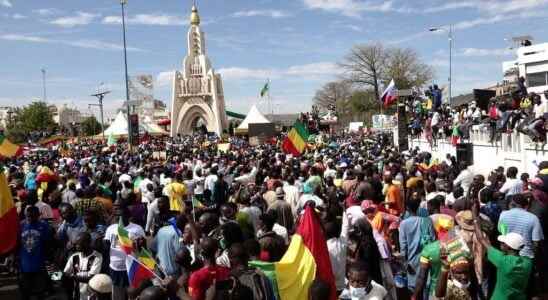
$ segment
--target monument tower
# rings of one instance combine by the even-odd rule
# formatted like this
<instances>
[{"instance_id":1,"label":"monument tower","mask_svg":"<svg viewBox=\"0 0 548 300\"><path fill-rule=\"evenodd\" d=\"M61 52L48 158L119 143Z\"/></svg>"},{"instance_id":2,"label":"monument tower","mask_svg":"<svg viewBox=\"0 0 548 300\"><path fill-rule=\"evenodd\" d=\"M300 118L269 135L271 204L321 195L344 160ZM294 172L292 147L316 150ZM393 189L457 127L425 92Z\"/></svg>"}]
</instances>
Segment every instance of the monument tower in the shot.
<instances>
[{"instance_id":1,"label":"monument tower","mask_svg":"<svg viewBox=\"0 0 548 300\"><path fill-rule=\"evenodd\" d=\"M214 132L220 135L227 126L223 88L221 75L216 73L212 66L210 61L206 54L205 34L200 28L200 19L196 5L193 5L190 20L190 26L187 37L187 54L183 61L183 67L181 71L175 71L172 88L171 131L172 138L178 134L191 134L201 120L209 132Z\"/></svg>"}]
</instances>

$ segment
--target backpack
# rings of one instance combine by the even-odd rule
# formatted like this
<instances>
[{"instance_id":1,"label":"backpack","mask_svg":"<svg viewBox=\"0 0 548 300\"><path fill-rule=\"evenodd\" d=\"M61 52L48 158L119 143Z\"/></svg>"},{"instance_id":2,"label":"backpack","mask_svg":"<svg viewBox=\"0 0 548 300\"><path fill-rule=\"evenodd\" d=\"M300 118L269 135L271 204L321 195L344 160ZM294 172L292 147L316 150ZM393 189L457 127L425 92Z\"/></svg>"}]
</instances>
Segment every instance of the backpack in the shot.
<instances>
[{"instance_id":1,"label":"backpack","mask_svg":"<svg viewBox=\"0 0 548 300\"><path fill-rule=\"evenodd\" d=\"M268 300L273 299L272 288L269 289L268 280L266 276L260 271L255 269L248 269L244 271L237 274L234 274L238 281L240 285L241 284L243 288L247 288L251 291L253 295L253 299L258 300Z\"/></svg>"}]
</instances>

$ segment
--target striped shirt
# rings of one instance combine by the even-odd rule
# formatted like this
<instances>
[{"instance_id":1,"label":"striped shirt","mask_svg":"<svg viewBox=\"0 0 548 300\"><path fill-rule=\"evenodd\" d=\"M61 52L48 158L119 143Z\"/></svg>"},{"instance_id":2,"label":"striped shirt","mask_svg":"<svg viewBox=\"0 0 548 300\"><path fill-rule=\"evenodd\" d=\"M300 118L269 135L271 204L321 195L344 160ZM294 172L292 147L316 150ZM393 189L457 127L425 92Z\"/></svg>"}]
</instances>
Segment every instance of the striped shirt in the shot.
<instances>
[{"instance_id":1,"label":"striped shirt","mask_svg":"<svg viewBox=\"0 0 548 300\"><path fill-rule=\"evenodd\" d=\"M519 234L524 238L525 244L519 255L534 258L533 242L537 242L544 239L543 232L538 217L531 213L521 208L514 208L507 211L503 211L500 216L499 225L504 224L508 227L508 232L514 232Z\"/></svg>"}]
</instances>

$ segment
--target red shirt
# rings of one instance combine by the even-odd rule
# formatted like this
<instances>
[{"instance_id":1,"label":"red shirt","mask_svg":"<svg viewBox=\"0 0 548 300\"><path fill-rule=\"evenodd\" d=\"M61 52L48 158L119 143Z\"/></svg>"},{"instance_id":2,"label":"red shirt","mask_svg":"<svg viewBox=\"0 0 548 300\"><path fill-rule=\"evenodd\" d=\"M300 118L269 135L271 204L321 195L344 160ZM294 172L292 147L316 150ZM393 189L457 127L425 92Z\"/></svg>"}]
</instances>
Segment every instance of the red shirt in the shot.
<instances>
[{"instance_id":1,"label":"red shirt","mask_svg":"<svg viewBox=\"0 0 548 300\"><path fill-rule=\"evenodd\" d=\"M204 267L192 273L189 280L189 293L193 300L204 300L206 291L211 285L214 278L218 281L227 280L230 274L230 269L225 267L217 266L211 266L207 267Z\"/></svg>"}]
</instances>

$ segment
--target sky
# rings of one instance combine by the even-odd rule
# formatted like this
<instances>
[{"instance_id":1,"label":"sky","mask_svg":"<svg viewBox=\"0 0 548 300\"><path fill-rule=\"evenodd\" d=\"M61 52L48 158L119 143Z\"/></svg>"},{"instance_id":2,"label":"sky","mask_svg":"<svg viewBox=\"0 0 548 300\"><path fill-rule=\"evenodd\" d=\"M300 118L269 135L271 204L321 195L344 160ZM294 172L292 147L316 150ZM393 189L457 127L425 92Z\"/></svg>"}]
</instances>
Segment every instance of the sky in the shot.
<instances>
[{"instance_id":1,"label":"sky","mask_svg":"<svg viewBox=\"0 0 548 300\"><path fill-rule=\"evenodd\" d=\"M453 95L494 84L502 79L502 62L514 59L513 43L505 40L514 36L531 35L537 43L548 41L548 0L364 0L198 0L197 4L205 34L207 52L215 70L223 76L227 109L245 114L256 102L264 113L269 105L259 99L259 93L267 78L271 80L272 109L277 113L293 113L309 110L315 93L323 84L341 78L342 72L338 65L356 44L379 42L395 47L408 47L414 49L425 63L431 64L436 74L434 81L441 86L447 85L449 49L447 31L429 32L430 27L446 28L451 23L454 29L453 68ZM111 116L125 98L120 1L114 0L0 0L0 106L24 105L42 98L42 69L46 70L47 101L52 104L65 104L79 108L84 114L96 113L97 108L87 106L97 101L90 95L96 92L100 83L113 92L105 98L106 115ZM129 0L126 9L127 16L128 66L130 75L149 74L155 77L154 96L170 105L171 91L170 80L173 70L180 69L186 52L186 38L192 0Z\"/></svg>"}]
</instances>

